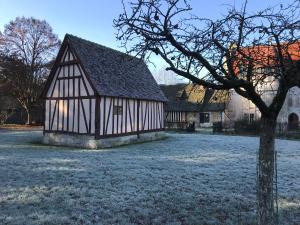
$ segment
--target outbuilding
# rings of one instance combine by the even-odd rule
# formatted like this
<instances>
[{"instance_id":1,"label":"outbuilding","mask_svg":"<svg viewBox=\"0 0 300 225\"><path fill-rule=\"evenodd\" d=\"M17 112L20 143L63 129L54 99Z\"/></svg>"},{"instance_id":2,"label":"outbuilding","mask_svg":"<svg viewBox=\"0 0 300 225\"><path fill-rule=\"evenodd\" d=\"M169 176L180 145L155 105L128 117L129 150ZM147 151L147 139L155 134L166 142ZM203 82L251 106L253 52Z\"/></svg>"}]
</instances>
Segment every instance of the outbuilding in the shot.
<instances>
[{"instance_id":1,"label":"outbuilding","mask_svg":"<svg viewBox=\"0 0 300 225\"><path fill-rule=\"evenodd\" d=\"M143 60L104 46L67 34L65 37L44 89L43 94L45 105L44 138L44 143L49 144L93 148L109 147L136 142L160 139L164 137L164 106L167 99L156 82Z\"/></svg>"},{"instance_id":2,"label":"outbuilding","mask_svg":"<svg viewBox=\"0 0 300 225\"><path fill-rule=\"evenodd\" d=\"M215 126L219 123L223 122L224 118L226 117L225 113L225 109L226 103L228 99L228 91L218 91L210 89L205 88L199 85L193 84L189 84L179 83L181 84L167 85L161 85L161 88L168 100L166 104L165 111L165 119L166 125L164 126L168 129L193 129L200 130L209 128L209 130Z\"/></svg>"}]
</instances>

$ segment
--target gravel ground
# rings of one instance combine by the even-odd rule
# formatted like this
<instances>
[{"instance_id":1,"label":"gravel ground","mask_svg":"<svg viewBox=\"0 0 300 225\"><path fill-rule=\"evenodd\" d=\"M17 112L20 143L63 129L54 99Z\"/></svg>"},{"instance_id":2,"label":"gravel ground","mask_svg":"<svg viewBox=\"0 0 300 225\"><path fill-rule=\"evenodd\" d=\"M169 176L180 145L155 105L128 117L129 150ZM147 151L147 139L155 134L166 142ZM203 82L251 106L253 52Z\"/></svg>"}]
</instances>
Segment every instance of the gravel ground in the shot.
<instances>
[{"instance_id":1,"label":"gravel ground","mask_svg":"<svg viewBox=\"0 0 300 225\"><path fill-rule=\"evenodd\" d=\"M44 146L39 143L42 137L42 132L38 131L14 132L0 132L0 224L26 225L43 224L169 224L198 224L202 225L211 224L255 224L255 201L256 153L258 146L258 138L250 137L192 134L170 134L166 140L103 150L89 150ZM300 225L300 141L277 140L276 146L278 151L278 183L280 224Z\"/></svg>"}]
</instances>

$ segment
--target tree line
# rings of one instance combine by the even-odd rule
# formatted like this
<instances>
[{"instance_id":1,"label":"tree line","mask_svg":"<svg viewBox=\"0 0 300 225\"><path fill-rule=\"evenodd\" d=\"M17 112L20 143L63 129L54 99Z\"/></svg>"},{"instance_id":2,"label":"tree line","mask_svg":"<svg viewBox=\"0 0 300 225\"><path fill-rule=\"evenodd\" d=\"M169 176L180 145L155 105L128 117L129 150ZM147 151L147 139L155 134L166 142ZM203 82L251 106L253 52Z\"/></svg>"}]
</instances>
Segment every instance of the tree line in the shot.
<instances>
[{"instance_id":1,"label":"tree line","mask_svg":"<svg viewBox=\"0 0 300 225\"><path fill-rule=\"evenodd\" d=\"M0 31L0 83L6 86L8 91L7 95L14 97L27 114L27 124L31 124L31 114L33 107L37 107L42 108L42 103L39 97L56 55L59 47L61 43L57 35L53 31L50 25L44 20L39 20L32 17L28 18L22 17L18 17L4 26L3 32Z\"/></svg>"}]
</instances>

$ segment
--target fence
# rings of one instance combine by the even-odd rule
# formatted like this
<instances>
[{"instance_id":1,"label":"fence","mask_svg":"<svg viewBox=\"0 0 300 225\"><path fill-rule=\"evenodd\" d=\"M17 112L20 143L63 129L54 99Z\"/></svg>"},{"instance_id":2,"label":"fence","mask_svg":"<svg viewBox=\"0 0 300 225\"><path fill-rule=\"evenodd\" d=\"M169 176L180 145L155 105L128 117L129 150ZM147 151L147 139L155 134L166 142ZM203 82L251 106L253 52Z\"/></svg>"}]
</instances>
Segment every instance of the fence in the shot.
<instances>
[{"instance_id":1,"label":"fence","mask_svg":"<svg viewBox=\"0 0 300 225\"><path fill-rule=\"evenodd\" d=\"M216 133L224 132L227 133L242 134L257 135L259 130L260 130L260 121L258 120L250 122L246 120L239 120L239 121L223 123L222 122L218 122L213 124L213 131ZM300 138L300 123L296 124L295 123L291 124L285 123L277 123L276 130L277 136L289 137L294 138Z\"/></svg>"}]
</instances>

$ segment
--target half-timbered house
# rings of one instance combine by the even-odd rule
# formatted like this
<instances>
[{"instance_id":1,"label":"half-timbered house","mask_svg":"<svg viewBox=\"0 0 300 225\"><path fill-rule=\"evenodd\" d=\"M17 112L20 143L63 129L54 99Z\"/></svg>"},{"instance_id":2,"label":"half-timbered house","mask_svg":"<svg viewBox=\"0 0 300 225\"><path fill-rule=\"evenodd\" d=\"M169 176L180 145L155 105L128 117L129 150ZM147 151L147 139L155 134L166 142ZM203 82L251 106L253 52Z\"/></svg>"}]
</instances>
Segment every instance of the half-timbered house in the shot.
<instances>
[{"instance_id":1,"label":"half-timbered house","mask_svg":"<svg viewBox=\"0 0 300 225\"><path fill-rule=\"evenodd\" d=\"M145 64L142 60L92 42L67 34L65 37L45 87L43 95L45 101L44 142L50 144L97 148L106 147L161 138L164 130L164 104L167 100Z\"/></svg>"},{"instance_id":2,"label":"half-timbered house","mask_svg":"<svg viewBox=\"0 0 300 225\"><path fill-rule=\"evenodd\" d=\"M212 128L214 123L218 123L223 121L226 116L224 112L226 103L228 98L228 94L227 91L217 91L210 89L206 89L201 86L193 84L188 84L180 83L182 84L168 85L161 85L162 90L169 100L166 104L165 111L165 118L166 128L171 129L185 129L191 126L197 129L208 128Z\"/></svg>"}]
</instances>

